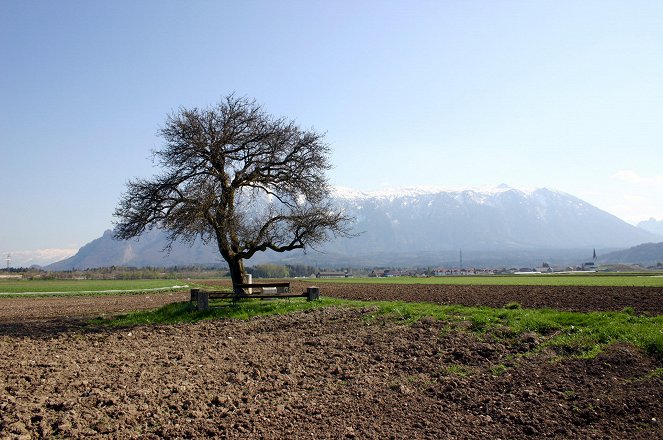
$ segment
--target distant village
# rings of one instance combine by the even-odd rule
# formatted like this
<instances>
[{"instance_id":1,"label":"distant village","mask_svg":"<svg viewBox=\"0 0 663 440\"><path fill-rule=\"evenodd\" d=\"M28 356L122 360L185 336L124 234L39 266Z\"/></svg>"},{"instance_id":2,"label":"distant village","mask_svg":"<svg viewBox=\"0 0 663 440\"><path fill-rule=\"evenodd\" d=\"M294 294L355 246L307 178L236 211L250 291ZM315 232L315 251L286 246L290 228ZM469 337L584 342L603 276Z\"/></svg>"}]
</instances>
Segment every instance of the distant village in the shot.
<instances>
[{"instance_id":1,"label":"distant village","mask_svg":"<svg viewBox=\"0 0 663 440\"><path fill-rule=\"evenodd\" d=\"M253 275L253 279L270 278L367 278L417 277L474 276L508 275L564 274L602 272L663 271L663 263L659 262L656 266L645 266L634 264L600 264L594 259L575 266L560 266L543 263L537 267L506 267L496 268L474 267L435 267L413 268L375 267L358 268L354 267L329 268L323 269L305 265L291 265L265 264L247 267L247 272ZM0 268L0 279L122 279L195 279L222 278L228 276L227 269L220 265L213 265L160 267L129 267L115 266L90 269L62 271L47 271L37 267L25 268Z\"/></svg>"},{"instance_id":2,"label":"distant village","mask_svg":"<svg viewBox=\"0 0 663 440\"><path fill-rule=\"evenodd\" d=\"M596 272L599 267L595 261L590 261L574 267L570 266L555 266L544 263L539 267L501 268L497 269L491 268L454 268L450 267L430 268L397 269L389 268L377 268L360 270L350 269L339 271L318 271L315 276L318 278L338 278L361 277L381 278L398 277L432 277L455 276L500 275L520 275L549 274L556 273L558 274L580 272Z\"/></svg>"}]
</instances>

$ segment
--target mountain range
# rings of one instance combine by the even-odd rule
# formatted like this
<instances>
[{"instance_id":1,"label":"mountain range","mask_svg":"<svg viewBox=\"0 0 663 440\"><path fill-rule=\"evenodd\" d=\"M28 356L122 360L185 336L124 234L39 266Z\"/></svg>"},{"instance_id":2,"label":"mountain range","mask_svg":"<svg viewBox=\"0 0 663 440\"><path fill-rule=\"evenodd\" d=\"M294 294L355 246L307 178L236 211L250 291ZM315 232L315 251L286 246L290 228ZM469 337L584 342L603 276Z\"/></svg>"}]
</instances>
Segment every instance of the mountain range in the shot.
<instances>
[{"instance_id":1,"label":"mountain range","mask_svg":"<svg viewBox=\"0 0 663 440\"><path fill-rule=\"evenodd\" d=\"M570 194L544 188L525 190L502 185L494 188L451 190L430 187L371 192L361 192L339 188L334 191L333 200L337 206L356 218L354 238L333 240L315 250L282 254L268 253L256 254L247 264L270 262L311 264L319 267L374 266L458 265L462 257L467 265L518 265L535 266L544 261L553 264L576 264L591 257L593 249L607 252L645 243L663 241L663 236L631 225ZM169 254L162 252L167 243L165 231L155 230L146 233L137 240L115 241L111 231L106 231L103 236L82 247L76 255L46 267L52 270L61 270L111 266L163 266L224 263L213 244L196 243L192 246L176 242Z\"/></svg>"},{"instance_id":2,"label":"mountain range","mask_svg":"<svg viewBox=\"0 0 663 440\"><path fill-rule=\"evenodd\" d=\"M600 262L602 264L614 264L618 263L625 264L638 264L644 266L654 266L663 263L663 242L657 243L644 243L627 249L611 252L601 257Z\"/></svg>"},{"instance_id":3,"label":"mountain range","mask_svg":"<svg viewBox=\"0 0 663 440\"><path fill-rule=\"evenodd\" d=\"M653 218L648 219L650 220L639 222L637 227L648 231L655 234L663 236L663 220L657 220Z\"/></svg>"}]
</instances>

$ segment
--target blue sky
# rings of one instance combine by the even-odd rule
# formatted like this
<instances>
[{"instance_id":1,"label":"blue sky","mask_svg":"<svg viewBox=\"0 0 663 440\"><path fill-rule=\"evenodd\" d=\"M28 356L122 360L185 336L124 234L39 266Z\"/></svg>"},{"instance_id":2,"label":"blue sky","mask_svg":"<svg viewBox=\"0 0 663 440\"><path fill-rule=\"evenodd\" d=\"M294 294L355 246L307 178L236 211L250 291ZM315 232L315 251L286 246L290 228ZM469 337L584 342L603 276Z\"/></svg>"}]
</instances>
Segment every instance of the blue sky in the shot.
<instances>
[{"instance_id":1,"label":"blue sky","mask_svg":"<svg viewBox=\"0 0 663 440\"><path fill-rule=\"evenodd\" d=\"M335 185L364 190L421 185L468 187L506 183L512 186L547 187L569 192L631 223L663 216L663 2L657 1L257 1L235 2L209 1L34 1L4 0L0 6L0 254L43 262L73 251L112 226L112 212L129 178L154 174L149 152L161 143L156 134L166 115L179 107L208 106L230 92L255 98L270 112L324 132L334 150L330 178Z\"/></svg>"}]
</instances>

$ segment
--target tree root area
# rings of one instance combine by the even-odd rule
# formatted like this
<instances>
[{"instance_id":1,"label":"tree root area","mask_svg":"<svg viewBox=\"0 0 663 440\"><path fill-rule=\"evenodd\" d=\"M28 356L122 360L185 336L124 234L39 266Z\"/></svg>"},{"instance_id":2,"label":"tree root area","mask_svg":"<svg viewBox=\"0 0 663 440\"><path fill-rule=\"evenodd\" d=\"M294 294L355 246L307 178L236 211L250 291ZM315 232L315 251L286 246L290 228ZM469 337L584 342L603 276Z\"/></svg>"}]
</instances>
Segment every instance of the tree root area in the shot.
<instances>
[{"instance_id":1,"label":"tree root area","mask_svg":"<svg viewBox=\"0 0 663 440\"><path fill-rule=\"evenodd\" d=\"M51 323L52 332L10 332L7 322L0 333L0 438L314 438L663 438L663 379L660 373L663 360L648 356L629 345L612 345L594 359L564 358L541 348L538 336L505 332L476 335L461 324L427 319L409 326L392 318L373 316L375 308L330 308L255 319L247 321L218 320L188 324L132 327L120 329L93 329L53 312L44 319L12 317L14 323Z\"/></svg>"}]
</instances>

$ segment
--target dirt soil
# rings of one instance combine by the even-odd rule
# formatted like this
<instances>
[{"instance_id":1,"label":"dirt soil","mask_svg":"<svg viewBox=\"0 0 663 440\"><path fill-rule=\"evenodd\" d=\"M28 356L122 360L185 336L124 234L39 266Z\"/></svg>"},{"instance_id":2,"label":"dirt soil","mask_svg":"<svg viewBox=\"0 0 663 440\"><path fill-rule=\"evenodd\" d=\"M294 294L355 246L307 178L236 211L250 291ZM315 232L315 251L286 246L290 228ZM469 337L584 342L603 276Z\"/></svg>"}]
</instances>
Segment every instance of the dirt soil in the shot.
<instances>
[{"instance_id":1,"label":"dirt soil","mask_svg":"<svg viewBox=\"0 0 663 440\"><path fill-rule=\"evenodd\" d=\"M0 438L102 437L107 438L413 438L663 438L663 359L646 355L630 345L614 345L594 359L557 359L557 353L536 349L546 337L534 334L516 335L505 328L481 337L472 334L462 325L427 319L411 326L385 317L371 319L374 309L331 308L244 321L214 321L189 324L108 329L89 326L83 317L147 307L187 298L187 293L113 297L0 299ZM558 293L553 295L558 304L573 310L587 310L591 304L606 305L593 295L601 291L569 289L569 299ZM622 308L619 298L631 298L623 305L658 314L650 299L640 303L627 287L614 292L614 309ZM515 299L509 288L495 287L485 290L528 306L526 289L518 288L524 299ZM473 301L473 290L460 286L457 302L466 304ZM321 292L343 295L353 289L324 284ZM426 286L402 289L404 299L423 300L409 293ZM392 296L400 286L380 286ZM457 287L435 290L438 299L440 291L452 292ZM366 286L356 287L358 292L367 292Z\"/></svg>"},{"instance_id":2,"label":"dirt soil","mask_svg":"<svg viewBox=\"0 0 663 440\"><path fill-rule=\"evenodd\" d=\"M516 302L527 308L549 308L561 310L586 312L593 311L620 311L627 307L633 307L636 312L663 315L663 288L657 287L544 286L526 286L420 285L331 283L318 283L322 294L342 298L364 300L397 300L443 304L459 304L469 306L479 306L502 307L511 302ZM306 287L316 283L294 283L293 289L305 291Z\"/></svg>"}]
</instances>

